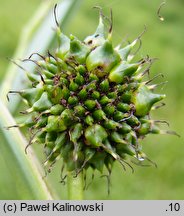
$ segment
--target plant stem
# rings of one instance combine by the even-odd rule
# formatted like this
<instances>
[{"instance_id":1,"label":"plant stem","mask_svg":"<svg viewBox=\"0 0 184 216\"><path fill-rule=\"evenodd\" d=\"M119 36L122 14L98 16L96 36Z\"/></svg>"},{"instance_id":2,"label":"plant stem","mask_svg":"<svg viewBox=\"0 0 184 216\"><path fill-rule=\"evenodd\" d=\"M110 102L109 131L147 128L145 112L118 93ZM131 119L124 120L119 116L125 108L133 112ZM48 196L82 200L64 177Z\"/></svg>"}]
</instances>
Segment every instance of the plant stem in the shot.
<instances>
[{"instance_id":1,"label":"plant stem","mask_svg":"<svg viewBox=\"0 0 184 216\"><path fill-rule=\"evenodd\" d=\"M83 200L83 176L82 172L77 175L77 177L74 177L73 174L74 173L68 172L67 180L68 192L68 199L71 200Z\"/></svg>"}]
</instances>

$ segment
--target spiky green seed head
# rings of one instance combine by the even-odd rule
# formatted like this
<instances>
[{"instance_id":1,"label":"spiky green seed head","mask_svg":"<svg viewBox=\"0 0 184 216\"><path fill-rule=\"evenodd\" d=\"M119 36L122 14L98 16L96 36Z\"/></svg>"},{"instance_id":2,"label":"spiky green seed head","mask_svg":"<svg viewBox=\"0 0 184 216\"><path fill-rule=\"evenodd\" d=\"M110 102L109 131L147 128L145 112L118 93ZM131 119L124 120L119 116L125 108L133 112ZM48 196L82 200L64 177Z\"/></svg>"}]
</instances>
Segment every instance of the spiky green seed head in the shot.
<instances>
[{"instance_id":1,"label":"spiky green seed head","mask_svg":"<svg viewBox=\"0 0 184 216\"><path fill-rule=\"evenodd\" d=\"M140 161L146 159L145 155L142 151L140 140L151 133L161 133L155 122L151 120L150 113L155 103L163 99L165 95L156 94L144 79L145 71L150 67L151 59L146 58L134 63L132 57L132 50L139 40L138 38L123 48L114 48L112 42L112 34L111 29L108 35L105 34L103 18L100 14L99 24L95 33L81 41L72 35L68 37L59 30L57 34L59 46L53 53L36 62L40 70L36 70L33 74L27 73L27 77L31 84L29 88L18 92L22 98L26 101L29 108L24 113L29 115L28 120L22 126L32 127L34 139L30 142L40 143L44 146L46 155L45 165L51 165L61 158L67 170L75 172L76 174L91 167L93 169L102 172L106 167L110 174L113 162L117 160L124 166L128 164L127 156L133 157Z\"/></svg>"}]
</instances>

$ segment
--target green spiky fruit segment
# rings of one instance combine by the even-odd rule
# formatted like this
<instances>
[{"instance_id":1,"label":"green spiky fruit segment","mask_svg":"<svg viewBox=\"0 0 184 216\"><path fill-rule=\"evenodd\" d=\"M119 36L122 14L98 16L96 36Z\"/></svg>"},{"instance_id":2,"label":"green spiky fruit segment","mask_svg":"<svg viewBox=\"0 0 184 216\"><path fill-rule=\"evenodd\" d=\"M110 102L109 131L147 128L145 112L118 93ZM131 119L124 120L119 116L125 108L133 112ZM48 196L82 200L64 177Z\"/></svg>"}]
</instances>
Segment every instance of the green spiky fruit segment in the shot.
<instances>
[{"instance_id":1,"label":"green spiky fruit segment","mask_svg":"<svg viewBox=\"0 0 184 216\"><path fill-rule=\"evenodd\" d=\"M29 119L22 126L32 127L33 138L31 142L40 143L44 146L46 155L45 165L51 165L60 159L63 159L66 169L78 173L89 168L96 169L102 172L105 166L110 173L114 161L119 161L123 166L129 164L126 161L127 156L133 157L141 161L144 159L141 145L140 140L150 133L160 133L159 129L151 119L150 112L154 104L162 99L166 96L154 93L151 84L150 86L143 80L146 68L150 66L150 59L146 58L137 62L132 62L132 56L131 52L138 40L135 40L128 45L122 48L114 48L112 43L111 32L106 37L104 29L103 19L100 14L99 24L95 33L81 41L72 35L68 37L58 30L58 35L59 46L55 52L38 61L39 69L32 74L28 73L27 76L32 85L28 88L17 93L26 101L29 107L24 113L29 115Z\"/></svg>"}]
</instances>

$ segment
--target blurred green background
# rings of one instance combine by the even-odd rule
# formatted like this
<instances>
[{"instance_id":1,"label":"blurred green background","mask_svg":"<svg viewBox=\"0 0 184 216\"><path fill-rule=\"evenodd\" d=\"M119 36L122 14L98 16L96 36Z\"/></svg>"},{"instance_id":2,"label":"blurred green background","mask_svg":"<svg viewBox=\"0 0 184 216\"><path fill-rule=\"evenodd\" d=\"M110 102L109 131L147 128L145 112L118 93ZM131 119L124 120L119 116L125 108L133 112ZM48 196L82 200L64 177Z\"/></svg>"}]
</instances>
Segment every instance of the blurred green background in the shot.
<instances>
[{"instance_id":1,"label":"blurred green background","mask_svg":"<svg viewBox=\"0 0 184 216\"><path fill-rule=\"evenodd\" d=\"M183 141L184 103L184 44L183 40L184 36L184 0L168 0L165 6L160 10L166 21L161 22L158 18L156 13L161 1L157 0L153 1L141 0L83 0L79 8L64 28L65 33L69 34L71 33L82 39L87 35L93 33L98 21L97 11L91 9L93 6L98 5L102 6L106 15L110 14L108 9L113 8L114 25L113 29L115 45L120 42L126 37L130 41L136 38L143 29L145 24L148 29L142 38L143 44L139 54L140 58L147 54L152 57L158 57L159 59L153 66L151 72L152 76L161 72L168 83L163 89L159 88L161 93L166 93L167 97L165 100L166 106L153 113L154 118L168 120L170 123L170 129L176 131L181 135L181 138L168 135L151 135L143 141L143 148L149 158L157 163L158 168L152 167L139 167L135 165L135 172L133 175L129 169L125 173L117 162L114 167L111 180L111 193L107 197L107 183L105 178L100 178L98 172L94 181L85 194L85 199L184 199L184 145ZM9 63L5 57L12 57L17 44L21 29L26 23L42 0L0 0L0 80L2 81ZM0 199L34 199L34 197L29 189L17 163L15 158L1 133L0 135ZM50 184L59 195L61 199L66 199L66 187L59 183L60 179L60 168L61 164L58 163L52 173L47 177ZM157 80L162 82L162 79Z\"/></svg>"}]
</instances>

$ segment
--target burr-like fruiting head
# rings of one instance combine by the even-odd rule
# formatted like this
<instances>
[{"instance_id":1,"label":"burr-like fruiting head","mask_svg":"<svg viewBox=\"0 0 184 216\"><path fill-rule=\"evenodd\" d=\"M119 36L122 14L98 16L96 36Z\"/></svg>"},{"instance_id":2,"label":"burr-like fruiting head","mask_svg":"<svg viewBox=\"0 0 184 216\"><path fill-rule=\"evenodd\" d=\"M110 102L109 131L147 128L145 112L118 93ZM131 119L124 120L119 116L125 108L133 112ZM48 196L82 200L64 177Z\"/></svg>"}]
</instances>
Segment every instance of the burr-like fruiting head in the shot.
<instances>
[{"instance_id":1,"label":"burr-like fruiting head","mask_svg":"<svg viewBox=\"0 0 184 216\"><path fill-rule=\"evenodd\" d=\"M30 88L18 92L22 98L26 101L29 108L23 112L29 116L27 121L20 126L31 127L33 135L29 143L41 143L44 147L46 156L45 165L51 165L60 159L62 159L67 171L72 171L77 174L90 168L103 172L105 167L110 174L114 161L120 162L124 168L128 165L131 167L127 159L129 156L141 161L147 158L143 152L140 142L144 137L151 133L164 133L157 127L158 122L151 119L150 112L154 108L154 104L162 100L166 96L154 92L156 85L151 85L144 80L145 74L149 69L153 61L148 56L136 62L132 60L133 56L132 51L139 41L140 36L131 43L122 48L119 46L115 48L112 43L112 25L106 36L104 28L103 17L100 12L99 24L95 33L87 37L82 41L72 35L68 38L57 26L57 35L59 43L59 47L51 54L49 53L36 62L37 66L34 73L27 73L28 80L31 82Z\"/></svg>"}]
</instances>

